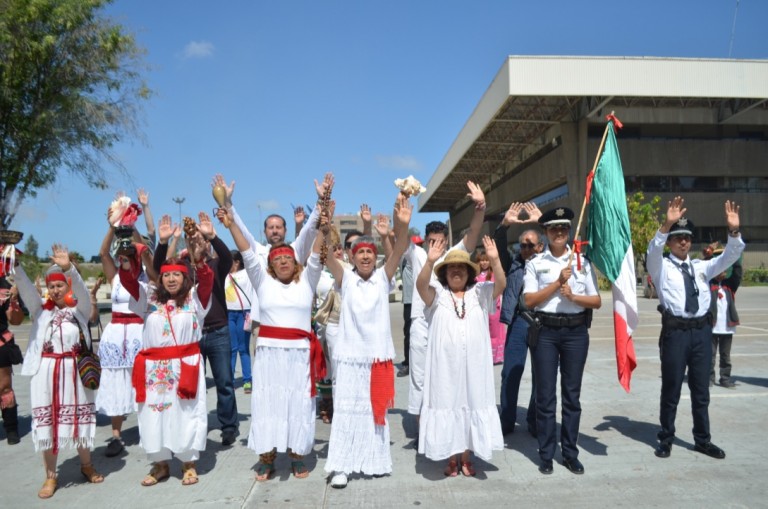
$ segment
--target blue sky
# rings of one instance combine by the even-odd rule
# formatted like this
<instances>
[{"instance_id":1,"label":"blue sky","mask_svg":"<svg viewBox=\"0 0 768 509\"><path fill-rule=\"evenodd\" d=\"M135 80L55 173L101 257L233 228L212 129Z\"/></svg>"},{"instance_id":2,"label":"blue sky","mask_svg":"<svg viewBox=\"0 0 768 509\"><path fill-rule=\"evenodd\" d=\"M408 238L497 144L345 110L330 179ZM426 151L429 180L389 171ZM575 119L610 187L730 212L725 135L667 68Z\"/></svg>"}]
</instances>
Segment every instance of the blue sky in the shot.
<instances>
[{"instance_id":1,"label":"blue sky","mask_svg":"<svg viewBox=\"0 0 768 509\"><path fill-rule=\"evenodd\" d=\"M291 204L314 203L313 179L331 170L338 180L334 192L338 213L353 212L365 201L376 212L390 212L396 191L393 180L412 174L426 184L508 55L581 55L728 58L736 0L700 0L625 2L396 0L382 1L289 1L118 0L104 12L134 33L147 52L148 83L155 93L142 114L144 140L129 140L116 148L131 178L116 174L108 191L91 190L80 180L68 175L23 205L11 227L38 239L41 257L56 240L88 257L97 253L106 228L105 210L117 191L124 190L135 199L137 186L148 190L155 219L168 212L177 218L179 207L171 198L184 196L183 213L188 215L215 207L210 194L210 178L219 171L236 184L235 204L255 235L260 229L260 217L277 212L292 222ZM731 57L768 59L768 1L740 0ZM447 214L415 214L411 224L421 230L428 221L447 219ZM231 245L228 232L221 236Z\"/></svg>"}]
</instances>

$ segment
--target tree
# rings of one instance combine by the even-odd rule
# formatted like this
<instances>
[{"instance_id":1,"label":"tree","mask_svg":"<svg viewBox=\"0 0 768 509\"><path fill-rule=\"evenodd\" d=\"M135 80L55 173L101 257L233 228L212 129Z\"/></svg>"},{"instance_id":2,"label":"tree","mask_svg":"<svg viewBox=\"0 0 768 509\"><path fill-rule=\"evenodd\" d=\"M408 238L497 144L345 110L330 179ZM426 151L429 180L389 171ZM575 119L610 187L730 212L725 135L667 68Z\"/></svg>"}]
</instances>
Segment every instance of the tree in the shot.
<instances>
[{"instance_id":1,"label":"tree","mask_svg":"<svg viewBox=\"0 0 768 509\"><path fill-rule=\"evenodd\" d=\"M121 172L125 172L113 151L114 144L126 136L138 134L138 113L140 103L151 95L140 74L147 67L143 62L144 51L137 46L133 36L99 13L112 0L0 0L0 175L0 227L7 230L24 199L35 195L37 190L52 184L65 171L81 178L90 186L105 189L108 172L104 161L111 163Z\"/></svg>"},{"instance_id":2,"label":"tree","mask_svg":"<svg viewBox=\"0 0 768 509\"><path fill-rule=\"evenodd\" d=\"M627 196L627 202L630 225L630 230L632 241L632 246L636 263L641 262L645 268L645 255L650 241L654 236L660 225L661 218L660 209L660 198L657 194L647 203L643 192L636 192L635 194Z\"/></svg>"},{"instance_id":3,"label":"tree","mask_svg":"<svg viewBox=\"0 0 768 509\"><path fill-rule=\"evenodd\" d=\"M26 256L30 257L30 259L37 261L38 259L38 251L39 245L33 235L30 235L25 243L24 249L23 251Z\"/></svg>"}]
</instances>

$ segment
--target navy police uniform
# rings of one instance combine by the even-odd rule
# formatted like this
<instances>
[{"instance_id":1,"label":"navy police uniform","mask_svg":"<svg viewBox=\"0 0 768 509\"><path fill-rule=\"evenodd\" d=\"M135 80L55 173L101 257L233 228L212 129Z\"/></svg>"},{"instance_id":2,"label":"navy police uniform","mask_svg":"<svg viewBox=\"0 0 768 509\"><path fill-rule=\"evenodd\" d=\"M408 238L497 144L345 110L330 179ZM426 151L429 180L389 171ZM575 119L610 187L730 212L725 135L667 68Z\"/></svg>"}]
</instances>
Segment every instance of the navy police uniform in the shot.
<instances>
[{"instance_id":1,"label":"navy police uniform","mask_svg":"<svg viewBox=\"0 0 768 509\"><path fill-rule=\"evenodd\" d=\"M560 440L564 464L578 465L576 469L569 467L574 473L582 473L583 469L577 459L579 453L577 445L581 412L580 397L582 378L589 346L588 328L590 312L556 293L535 308L535 314L541 325L536 344L531 346L533 364L536 375L536 428L543 473L551 473L551 465L556 447L556 419L558 366L561 378L562 415ZM524 293L533 293L548 286L559 278L562 269L566 267L571 251L566 245L565 253L559 257L553 256L549 247L529 260L525 265ZM597 284L588 259L581 257L580 265L576 254L572 261L572 277L567 281L574 295L598 296ZM566 208L556 208L542 215L539 221L544 228L559 224L569 224L574 212Z\"/></svg>"},{"instance_id":2,"label":"navy police uniform","mask_svg":"<svg viewBox=\"0 0 768 509\"><path fill-rule=\"evenodd\" d=\"M712 328L710 311L710 295L709 280L724 271L738 259L745 246L738 233L729 236L725 250L721 256L708 260L686 258L682 260L671 254L667 257L662 256L669 235L692 235L693 223L684 217L671 227L668 235L658 231L650 243L647 252L647 268L657 290L662 314L662 329L659 343L660 349L662 383L660 401L660 419L661 431L657 434L660 444L655 453L658 457L669 457L675 434L675 419L684 377L687 369L691 398L694 442L696 450L716 458L725 458L725 453L711 443L708 408L710 398L709 383L712 354Z\"/></svg>"}]
</instances>

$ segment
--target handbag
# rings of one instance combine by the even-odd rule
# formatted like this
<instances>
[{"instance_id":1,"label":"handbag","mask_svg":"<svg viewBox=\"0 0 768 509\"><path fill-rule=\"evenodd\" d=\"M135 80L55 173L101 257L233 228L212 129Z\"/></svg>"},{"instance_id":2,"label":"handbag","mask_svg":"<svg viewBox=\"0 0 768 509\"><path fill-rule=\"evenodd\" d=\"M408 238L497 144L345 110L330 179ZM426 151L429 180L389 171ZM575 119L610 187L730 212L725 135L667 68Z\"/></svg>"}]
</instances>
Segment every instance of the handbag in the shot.
<instances>
[{"instance_id":1,"label":"handbag","mask_svg":"<svg viewBox=\"0 0 768 509\"><path fill-rule=\"evenodd\" d=\"M332 312L334 308L335 300L337 298L337 294L334 290L330 290L327 295L321 306L317 310L315 315L315 319L316 323L323 325L327 325L329 319Z\"/></svg>"},{"instance_id":2,"label":"handbag","mask_svg":"<svg viewBox=\"0 0 768 509\"><path fill-rule=\"evenodd\" d=\"M76 363L79 376L85 388L92 390L98 390L100 383L101 367L99 357L86 342L83 330L76 318L74 318L79 330L80 337L79 342L79 349L76 355Z\"/></svg>"}]
</instances>

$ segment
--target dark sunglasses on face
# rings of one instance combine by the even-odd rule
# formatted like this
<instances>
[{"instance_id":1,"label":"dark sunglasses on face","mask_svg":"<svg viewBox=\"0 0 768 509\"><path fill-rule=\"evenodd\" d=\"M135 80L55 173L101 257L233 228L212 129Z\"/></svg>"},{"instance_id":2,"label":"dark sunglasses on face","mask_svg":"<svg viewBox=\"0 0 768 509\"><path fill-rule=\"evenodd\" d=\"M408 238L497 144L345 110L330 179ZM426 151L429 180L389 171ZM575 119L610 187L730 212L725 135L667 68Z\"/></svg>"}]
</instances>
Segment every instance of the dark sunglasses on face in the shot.
<instances>
[{"instance_id":1,"label":"dark sunglasses on face","mask_svg":"<svg viewBox=\"0 0 768 509\"><path fill-rule=\"evenodd\" d=\"M352 245L352 243L350 242L345 242L344 247L346 249L350 249Z\"/></svg>"},{"instance_id":2,"label":"dark sunglasses on face","mask_svg":"<svg viewBox=\"0 0 768 509\"><path fill-rule=\"evenodd\" d=\"M532 249L536 247L536 244L530 243L521 243L520 246L522 248Z\"/></svg>"}]
</instances>

